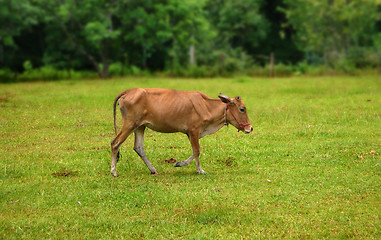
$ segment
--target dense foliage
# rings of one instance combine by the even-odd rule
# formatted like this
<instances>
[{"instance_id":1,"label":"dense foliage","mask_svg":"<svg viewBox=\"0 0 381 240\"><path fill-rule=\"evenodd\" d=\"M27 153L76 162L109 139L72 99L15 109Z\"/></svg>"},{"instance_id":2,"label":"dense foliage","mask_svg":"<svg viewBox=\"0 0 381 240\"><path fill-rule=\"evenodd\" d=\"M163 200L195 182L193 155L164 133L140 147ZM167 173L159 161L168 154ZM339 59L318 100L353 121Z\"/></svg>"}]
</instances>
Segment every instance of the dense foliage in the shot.
<instances>
[{"instance_id":1,"label":"dense foliage","mask_svg":"<svg viewBox=\"0 0 381 240\"><path fill-rule=\"evenodd\" d=\"M106 77L110 75L143 74L151 72L165 72L172 75L222 75L237 71L254 73L258 67L268 65L272 54L280 68L290 65L298 66L292 70L303 72L310 65L319 65L329 69L348 71L358 68L380 68L381 50L381 31L380 2L376 0L323 0L319 1L309 0L158 0L141 1L137 0L88 0L84 1L72 0L0 0L0 77L12 73L21 73L31 76L38 70L40 76L45 74L51 78L55 74L56 78L71 77L75 70L98 72L99 77Z\"/></svg>"}]
</instances>

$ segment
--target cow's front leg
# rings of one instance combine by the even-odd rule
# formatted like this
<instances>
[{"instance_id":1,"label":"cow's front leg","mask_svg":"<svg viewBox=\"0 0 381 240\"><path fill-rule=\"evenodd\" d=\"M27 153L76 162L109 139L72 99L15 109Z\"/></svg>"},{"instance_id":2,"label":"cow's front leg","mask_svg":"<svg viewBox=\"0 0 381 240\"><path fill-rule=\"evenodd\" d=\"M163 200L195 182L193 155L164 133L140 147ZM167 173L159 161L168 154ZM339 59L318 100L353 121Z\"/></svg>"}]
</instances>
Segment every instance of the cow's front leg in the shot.
<instances>
[{"instance_id":1,"label":"cow's front leg","mask_svg":"<svg viewBox=\"0 0 381 240\"><path fill-rule=\"evenodd\" d=\"M206 174L206 173L201 167L200 161L199 160L200 150L199 139L199 135L198 131L192 131L194 132L190 132L189 138L192 146L193 154L194 157L196 162L196 168L198 173L201 174Z\"/></svg>"}]
</instances>

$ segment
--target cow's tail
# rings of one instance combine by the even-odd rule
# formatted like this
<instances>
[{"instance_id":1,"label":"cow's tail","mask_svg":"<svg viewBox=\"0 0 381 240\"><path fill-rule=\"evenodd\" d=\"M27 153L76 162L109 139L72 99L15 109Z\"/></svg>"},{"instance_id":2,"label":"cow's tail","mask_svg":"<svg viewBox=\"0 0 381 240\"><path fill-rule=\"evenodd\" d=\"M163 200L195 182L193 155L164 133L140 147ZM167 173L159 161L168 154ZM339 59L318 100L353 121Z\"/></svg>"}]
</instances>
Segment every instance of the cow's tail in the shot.
<instances>
[{"instance_id":1,"label":"cow's tail","mask_svg":"<svg viewBox=\"0 0 381 240\"><path fill-rule=\"evenodd\" d=\"M114 127L115 135L117 135L116 117L116 106L118 101L125 93L125 91L121 93L115 98L113 105L113 113Z\"/></svg>"}]
</instances>

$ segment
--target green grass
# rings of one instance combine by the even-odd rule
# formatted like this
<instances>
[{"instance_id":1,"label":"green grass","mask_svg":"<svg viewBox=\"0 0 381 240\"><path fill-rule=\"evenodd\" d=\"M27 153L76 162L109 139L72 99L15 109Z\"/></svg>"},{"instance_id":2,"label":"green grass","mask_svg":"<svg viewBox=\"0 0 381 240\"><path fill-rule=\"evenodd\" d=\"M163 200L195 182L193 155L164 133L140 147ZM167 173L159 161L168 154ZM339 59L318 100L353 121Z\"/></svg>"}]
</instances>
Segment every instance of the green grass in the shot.
<instances>
[{"instance_id":1,"label":"green grass","mask_svg":"<svg viewBox=\"0 0 381 240\"><path fill-rule=\"evenodd\" d=\"M138 78L102 80L62 81L43 83L0 84L0 239L197 239L350 238L381 239L380 224L381 200L380 196L381 110L381 78L377 76L361 77L306 77L271 79L242 78L222 79L172 79ZM165 159L185 160L192 152L186 136L179 134L163 134L147 130L145 137L146 154L161 175L151 176L148 169L133 150L133 138L129 138L122 147L122 158L117 167L120 177L114 179L110 174L110 142L113 138L112 103L117 93L132 87L160 87L202 91L215 98L220 92L232 96L240 95L245 102L255 131L249 135L244 135L231 126L202 139L200 161L207 175L198 175L194 164L181 168L174 168L172 164L165 163Z\"/></svg>"}]
</instances>

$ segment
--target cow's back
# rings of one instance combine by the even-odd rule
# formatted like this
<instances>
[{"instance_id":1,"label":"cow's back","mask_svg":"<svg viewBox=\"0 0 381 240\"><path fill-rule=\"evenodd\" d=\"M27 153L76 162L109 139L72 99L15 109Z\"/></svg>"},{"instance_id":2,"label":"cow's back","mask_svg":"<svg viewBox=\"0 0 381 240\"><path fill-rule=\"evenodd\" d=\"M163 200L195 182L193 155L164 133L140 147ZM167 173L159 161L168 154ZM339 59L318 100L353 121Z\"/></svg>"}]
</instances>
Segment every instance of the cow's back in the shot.
<instances>
[{"instance_id":1,"label":"cow's back","mask_svg":"<svg viewBox=\"0 0 381 240\"><path fill-rule=\"evenodd\" d=\"M159 132L187 132L190 125L198 121L199 116L195 110L195 104L202 102L207 96L201 92L193 91L185 91L154 88L138 88L125 91L125 93L121 99L120 106L123 114L123 107L127 110L126 118L132 118L136 121L140 120L144 121L143 124L152 129Z\"/></svg>"}]
</instances>

